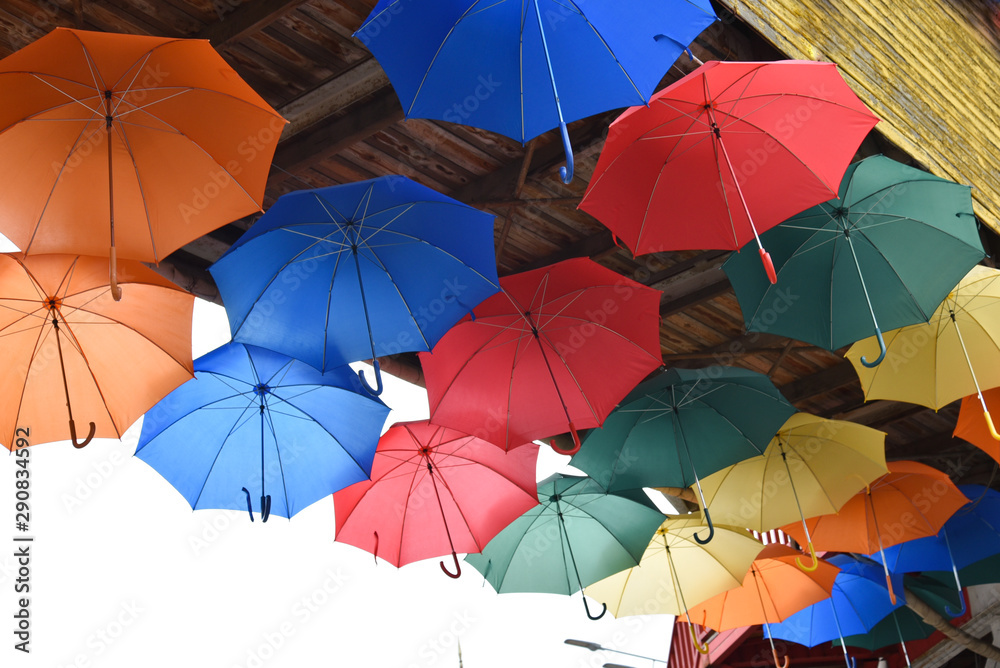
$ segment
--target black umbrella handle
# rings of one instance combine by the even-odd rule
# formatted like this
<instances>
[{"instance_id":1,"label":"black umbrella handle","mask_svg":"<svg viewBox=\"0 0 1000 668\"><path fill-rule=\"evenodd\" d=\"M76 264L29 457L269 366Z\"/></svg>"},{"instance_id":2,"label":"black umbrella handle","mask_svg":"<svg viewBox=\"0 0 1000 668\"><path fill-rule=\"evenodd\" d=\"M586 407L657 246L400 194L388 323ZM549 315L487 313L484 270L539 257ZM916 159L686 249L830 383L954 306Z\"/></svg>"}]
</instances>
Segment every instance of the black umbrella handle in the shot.
<instances>
[{"instance_id":1,"label":"black umbrella handle","mask_svg":"<svg viewBox=\"0 0 1000 668\"><path fill-rule=\"evenodd\" d=\"M606 603L602 603L602 609L600 613L595 616L591 612L585 595L583 595L583 601L586 613L588 618L595 621L601 619L607 611L607 607Z\"/></svg>"},{"instance_id":2,"label":"black umbrella handle","mask_svg":"<svg viewBox=\"0 0 1000 668\"><path fill-rule=\"evenodd\" d=\"M702 545L706 544L711 541L714 536L715 531L709 510L706 506L703 510L709 530L708 538L703 539L698 536L697 533L693 536L696 542Z\"/></svg>"},{"instance_id":3,"label":"black umbrella handle","mask_svg":"<svg viewBox=\"0 0 1000 668\"><path fill-rule=\"evenodd\" d=\"M271 495L262 495L261 498L261 506L262 522L267 522L270 514L271 508Z\"/></svg>"},{"instance_id":4,"label":"black umbrella handle","mask_svg":"<svg viewBox=\"0 0 1000 668\"><path fill-rule=\"evenodd\" d=\"M247 507L251 522L255 521L254 520L251 498L250 494L246 487L243 487L242 490L246 495Z\"/></svg>"}]
</instances>

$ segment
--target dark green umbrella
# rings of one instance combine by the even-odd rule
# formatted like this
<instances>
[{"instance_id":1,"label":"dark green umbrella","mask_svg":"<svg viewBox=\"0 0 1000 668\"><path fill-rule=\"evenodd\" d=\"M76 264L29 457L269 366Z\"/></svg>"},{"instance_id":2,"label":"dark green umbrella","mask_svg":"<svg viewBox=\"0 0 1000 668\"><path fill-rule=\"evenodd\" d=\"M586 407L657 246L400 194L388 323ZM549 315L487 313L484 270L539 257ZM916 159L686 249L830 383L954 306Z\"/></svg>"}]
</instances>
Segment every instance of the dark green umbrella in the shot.
<instances>
[{"instance_id":1,"label":"dark green umbrella","mask_svg":"<svg viewBox=\"0 0 1000 668\"><path fill-rule=\"evenodd\" d=\"M703 544L712 538L712 521L701 490L700 478L750 457L763 454L771 438L795 411L766 376L749 370L718 366L694 370L672 369L644 382L631 392L607 418L602 428L591 431L571 463L614 491L653 487L680 487L697 486L710 530Z\"/></svg>"},{"instance_id":2,"label":"dark green umbrella","mask_svg":"<svg viewBox=\"0 0 1000 668\"><path fill-rule=\"evenodd\" d=\"M857 647L873 651L899 643L902 647L909 666L908 654L904 642L925 639L935 632L935 628L925 623L916 612L904 605L892 611L889 615L879 622L868 632L864 634L845 636L843 640L843 644L853 647ZM832 644L838 646L842 645L840 639L835 639Z\"/></svg>"},{"instance_id":3,"label":"dark green umbrella","mask_svg":"<svg viewBox=\"0 0 1000 668\"><path fill-rule=\"evenodd\" d=\"M665 518L645 496L628 498L608 493L604 487L591 478L556 474L537 484L540 505L526 512L493 538L479 554L470 554L464 559L482 573L498 593L521 592L556 593L570 595L603 578L637 565L652 537ZM587 609L588 618L598 619L606 612L606 607L595 617Z\"/></svg>"},{"instance_id":4,"label":"dark green umbrella","mask_svg":"<svg viewBox=\"0 0 1000 668\"><path fill-rule=\"evenodd\" d=\"M841 183L839 197L804 211L761 235L777 270L777 282L773 285L760 274L757 256L747 249L731 255L723 267L734 287L748 330L779 334L833 350L876 334L882 352L875 362L862 361L869 367L878 364L886 354L881 332L926 321L949 292L984 255L972 208L970 188L935 176L878 155L850 165Z\"/></svg>"}]
</instances>

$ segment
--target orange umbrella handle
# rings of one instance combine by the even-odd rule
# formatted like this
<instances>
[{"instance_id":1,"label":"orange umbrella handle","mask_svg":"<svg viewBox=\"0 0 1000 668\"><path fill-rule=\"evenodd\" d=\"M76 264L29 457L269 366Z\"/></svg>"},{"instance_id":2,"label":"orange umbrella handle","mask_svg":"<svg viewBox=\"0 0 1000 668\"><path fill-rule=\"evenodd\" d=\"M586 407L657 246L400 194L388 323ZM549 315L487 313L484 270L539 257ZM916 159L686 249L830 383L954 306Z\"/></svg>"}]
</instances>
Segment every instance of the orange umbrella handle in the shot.
<instances>
[{"instance_id":1,"label":"orange umbrella handle","mask_svg":"<svg viewBox=\"0 0 1000 668\"><path fill-rule=\"evenodd\" d=\"M990 433L993 439L1000 441L1000 433L998 433L995 427L990 414L988 410L984 411L984 416Z\"/></svg>"},{"instance_id":2,"label":"orange umbrella handle","mask_svg":"<svg viewBox=\"0 0 1000 668\"><path fill-rule=\"evenodd\" d=\"M89 424L89 433L83 442L78 442L74 421L70 417L69 424L70 432L73 446L78 449L82 448L89 444L95 435L96 427L95 423L91 422Z\"/></svg>"},{"instance_id":3,"label":"orange umbrella handle","mask_svg":"<svg viewBox=\"0 0 1000 668\"><path fill-rule=\"evenodd\" d=\"M886 581L890 599L892 603L895 607L897 600L894 592L890 574L887 571L886 576Z\"/></svg>"},{"instance_id":4,"label":"orange umbrella handle","mask_svg":"<svg viewBox=\"0 0 1000 668\"><path fill-rule=\"evenodd\" d=\"M815 571L818 567L818 560L815 549L811 541L808 544L809 552L812 558L812 564L809 566L804 565L800 557L796 557L795 562L800 569L806 572L810 572Z\"/></svg>"},{"instance_id":5,"label":"orange umbrella handle","mask_svg":"<svg viewBox=\"0 0 1000 668\"><path fill-rule=\"evenodd\" d=\"M788 668L789 664L789 658L787 655L783 657L783 663L779 662L777 653L775 648L772 646L772 654L774 659L774 663L776 668Z\"/></svg>"},{"instance_id":6,"label":"orange umbrella handle","mask_svg":"<svg viewBox=\"0 0 1000 668\"><path fill-rule=\"evenodd\" d=\"M110 251L110 273L109 282L112 296L115 301L120 301L122 297L122 291L117 282L117 273L116 250L114 246L111 246Z\"/></svg>"},{"instance_id":7,"label":"orange umbrella handle","mask_svg":"<svg viewBox=\"0 0 1000 668\"><path fill-rule=\"evenodd\" d=\"M688 626L690 634L694 645L698 652L703 655L707 655L709 651L709 647L700 643L694 630L694 626L689 622Z\"/></svg>"}]
</instances>

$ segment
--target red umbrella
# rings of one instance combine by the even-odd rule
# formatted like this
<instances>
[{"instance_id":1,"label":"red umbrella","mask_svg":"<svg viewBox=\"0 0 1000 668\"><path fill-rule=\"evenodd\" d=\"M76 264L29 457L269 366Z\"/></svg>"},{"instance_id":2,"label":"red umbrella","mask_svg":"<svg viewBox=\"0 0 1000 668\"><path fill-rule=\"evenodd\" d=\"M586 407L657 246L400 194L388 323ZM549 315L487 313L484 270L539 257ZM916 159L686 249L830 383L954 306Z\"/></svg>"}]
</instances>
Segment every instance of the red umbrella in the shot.
<instances>
[{"instance_id":1,"label":"red umbrella","mask_svg":"<svg viewBox=\"0 0 1000 668\"><path fill-rule=\"evenodd\" d=\"M628 279L583 257L500 279L502 291L474 308L473 318L461 321L440 340L431 353L420 353L428 394L432 422L467 431L509 450L526 442L570 431L579 449L578 429L598 427L617 403L649 373L662 364L659 339L659 292Z\"/></svg>"},{"instance_id":2,"label":"red umbrella","mask_svg":"<svg viewBox=\"0 0 1000 668\"><path fill-rule=\"evenodd\" d=\"M775 280L773 267L757 235L798 212L837 196L840 181L859 144L878 120L847 86L833 63L783 61L771 63L709 62L654 96L648 106L630 108L611 125L606 143L580 207L602 221L637 254L671 250L716 248L736 250L755 237L772 284Z\"/></svg>"},{"instance_id":3,"label":"red umbrella","mask_svg":"<svg viewBox=\"0 0 1000 668\"><path fill-rule=\"evenodd\" d=\"M497 533L538 503L535 475L538 446L529 445L507 454L484 440L450 429L419 421L393 425L380 439L372 465L371 480L361 481L335 493L336 540L371 552L398 567L419 560L452 554L457 572L452 575L441 562L441 567L450 577L458 577L461 572L456 552L479 552Z\"/></svg>"}]
</instances>

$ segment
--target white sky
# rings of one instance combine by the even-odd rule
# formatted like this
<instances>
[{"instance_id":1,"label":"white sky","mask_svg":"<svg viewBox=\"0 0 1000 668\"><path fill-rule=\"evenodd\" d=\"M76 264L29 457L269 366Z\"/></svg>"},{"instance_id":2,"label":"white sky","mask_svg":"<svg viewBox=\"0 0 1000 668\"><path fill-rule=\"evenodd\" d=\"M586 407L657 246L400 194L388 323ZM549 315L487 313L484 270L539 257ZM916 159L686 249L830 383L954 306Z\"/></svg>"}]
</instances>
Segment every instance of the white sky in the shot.
<instances>
[{"instance_id":1,"label":"white sky","mask_svg":"<svg viewBox=\"0 0 1000 668\"><path fill-rule=\"evenodd\" d=\"M667 659L672 616L586 619L579 595L497 594L470 565L458 581L445 577L435 559L397 569L356 548L334 542L334 508L329 496L288 520L278 517L250 524L247 512L204 510L193 512L185 501L156 471L134 456L141 420L119 441L97 440L77 451L66 442L30 448L31 493L31 654L15 651L16 571L14 552L15 457L0 457L0 495L9 529L0 533L8 548L0 550L2 666L133 668L183 667L192 668L311 668L315 666L438 668L458 666L456 640L461 640L465 668L508 668L513 665L559 668L595 668L607 662L642 667L664 664L568 646L562 640L575 637L636 654ZM195 310L194 357L230 340L223 308L199 300ZM386 376L385 402L394 409L387 424L427 417L426 394L419 388ZM542 479L569 460L542 447L538 475Z\"/></svg>"}]
</instances>

